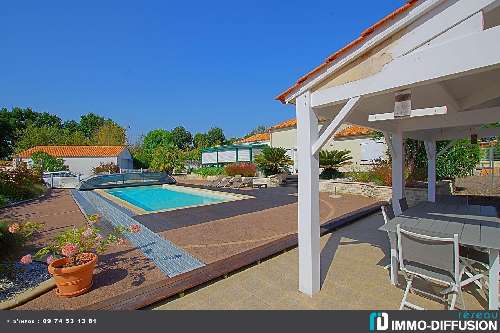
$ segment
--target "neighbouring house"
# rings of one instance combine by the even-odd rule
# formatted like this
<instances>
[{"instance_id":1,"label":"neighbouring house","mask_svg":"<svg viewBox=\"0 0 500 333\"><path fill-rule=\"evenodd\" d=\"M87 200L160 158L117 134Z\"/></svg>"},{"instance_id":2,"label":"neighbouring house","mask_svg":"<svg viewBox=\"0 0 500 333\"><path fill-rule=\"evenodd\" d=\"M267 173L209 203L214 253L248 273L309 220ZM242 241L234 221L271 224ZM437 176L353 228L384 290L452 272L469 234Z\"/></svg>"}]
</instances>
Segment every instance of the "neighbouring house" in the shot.
<instances>
[{"instance_id":1,"label":"neighbouring house","mask_svg":"<svg viewBox=\"0 0 500 333\"><path fill-rule=\"evenodd\" d=\"M86 177L93 174L93 168L101 164L114 163L121 169L133 169L133 163L132 157L126 146L37 146L19 153L15 159L32 164L31 155L37 152L44 152L57 158L62 158L72 173Z\"/></svg>"},{"instance_id":2,"label":"neighbouring house","mask_svg":"<svg viewBox=\"0 0 500 333\"><path fill-rule=\"evenodd\" d=\"M234 143L236 144L265 144L270 145L271 135L268 131L264 133L258 133L245 138L239 140Z\"/></svg>"},{"instance_id":3,"label":"neighbouring house","mask_svg":"<svg viewBox=\"0 0 500 333\"><path fill-rule=\"evenodd\" d=\"M386 158L387 147L384 140L374 140L372 136L375 132L371 129L366 127L351 125L342 125L332 138L327 142L323 148L325 150L350 150L352 158L352 164L343 168L347 170L365 170L374 163L374 161ZM288 154L294 162L291 172L296 173L298 169L297 146L297 123L296 119L291 119L270 127L270 146L285 148ZM320 122L319 129L323 126Z\"/></svg>"},{"instance_id":4,"label":"neighbouring house","mask_svg":"<svg viewBox=\"0 0 500 333\"><path fill-rule=\"evenodd\" d=\"M251 144L237 144L213 147L202 149L202 166L211 166L222 165L230 163L243 162L253 162L255 156L259 154L263 148L267 146L267 144L257 143Z\"/></svg>"}]
</instances>

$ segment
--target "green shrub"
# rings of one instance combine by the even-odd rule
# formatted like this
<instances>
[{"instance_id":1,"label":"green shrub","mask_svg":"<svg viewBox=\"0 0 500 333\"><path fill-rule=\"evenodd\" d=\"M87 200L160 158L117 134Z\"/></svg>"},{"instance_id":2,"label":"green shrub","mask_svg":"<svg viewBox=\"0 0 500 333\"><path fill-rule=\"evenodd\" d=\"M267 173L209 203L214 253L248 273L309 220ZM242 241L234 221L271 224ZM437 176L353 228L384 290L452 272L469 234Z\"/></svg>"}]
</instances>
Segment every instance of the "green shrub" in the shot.
<instances>
[{"instance_id":1,"label":"green shrub","mask_svg":"<svg viewBox=\"0 0 500 333\"><path fill-rule=\"evenodd\" d=\"M68 170L68 166L64 165L64 161L60 158L56 158L53 156L44 152L37 152L32 154L31 158L33 162L33 167L37 169L41 172L55 172L59 171Z\"/></svg>"},{"instance_id":2,"label":"green shrub","mask_svg":"<svg viewBox=\"0 0 500 333\"><path fill-rule=\"evenodd\" d=\"M22 246L38 232L43 228L43 223L39 223L30 221L23 223L17 223L11 222L7 220L0 220L0 259L6 259L8 255L14 253L16 249L20 248Z\"/></svg>"},{"instance_id":3,"label":"green shrub","mask_svg":"<svg viewBox=\"0 0 500 333\"><path fill-rule=\"evenodd\" d=\"M169 146L165 147L161 146L154 150L150 166L151 170L162 172L166 172L170 174L181 171L185 166L184 156L181 150L175 146Z\"/></svg>"},{"instance_id":4,"label":"green shrub","mask_svg":"<svg viewBox=\"0 0 500 333\"><path fill-rule=\"evenodd\" d=\"M254 177L256 174L256 165L252 163L232 163L225 166L224 169L225 174L229 176L233 176L240 175L246 177Z\"/></svg>"},{"instance_id":5,"label":"green shrub","mask_svg":"<svg viewBox=\"0 0 500 333\"><path fill-rule=\"evenodd\" d=\"M4 171L0 172L0 195L13 200L18 200L29 199L41 195L46 189L38 169L29 169L25 163L21 163L13 171Z\"/></svg>"},{"instance_id":6,"label":"green shrub","mask_svg":"<svg viewBox=\"0 0 500 333\"><path fill-rule=\"evenodd\" d=\"M4 195L0 194L0 208L6 206L9 202L8 198Z\"/></svg>"},{"instance_id":7,"label":"green shrub","mask_svg":"<svg viewBox=\"0 0 500 333\"><path fill-rule=\"evenodd\" d=\"M196 169L193 170L192 173L202 176L206 177L207 176L213 176L224 175L224 169L223 167L219 167L213 166L215 167L203 167Z\"/></svg>"},{"instance_id":8,"label":"green shrub","mask_svg":"<svg viewBox=\"0 0 500 333\"><path fill-rule=\"evenodd\" d=\"M321 179L329 179L338 178L342 177L342 173L337 169L339 168L348 165L352 163L352 158L350 155L351 152L348 150L333 150L329 151L323 150L319 152L319 163L320 167L324 169L320 176Z\"/></svg>"},{"instance_id":9,"label":"green shrub","mask_svg":"<svg viewBox=\"0 0 500 333\"><path fill-rule=\"evenodd\" d=\"M119 173L120 171L120 169L115 163L111 162L109 163L101 163L92 170L94 174L107 173Z\"/></svg>"},{"instance_id":10,"label":"green shrub","mask_svg":"<svg viewBox=\"0 0 500 333\"><path fill-rule=\"evenodd\" d=\"M286 150L287 149L275 147L266 147L262 149L262 152L255 157L255 162L260 170L267 176L289 171L288 170L289 166L293 165L293 160L287 155Z\"/></svg>"}]
</instances>

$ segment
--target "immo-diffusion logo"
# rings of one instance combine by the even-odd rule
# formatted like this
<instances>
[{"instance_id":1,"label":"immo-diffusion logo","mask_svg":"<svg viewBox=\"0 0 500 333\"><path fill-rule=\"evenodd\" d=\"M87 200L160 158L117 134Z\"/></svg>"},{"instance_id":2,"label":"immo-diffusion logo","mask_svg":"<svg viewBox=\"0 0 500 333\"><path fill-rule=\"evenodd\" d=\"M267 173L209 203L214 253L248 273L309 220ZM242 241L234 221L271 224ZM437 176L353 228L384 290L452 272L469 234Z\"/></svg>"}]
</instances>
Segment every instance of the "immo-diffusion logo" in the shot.
<instances>
[{"instance_id":1,"label":"immo-diffusion logo","mask_svg":"<svg viewBox=\"0 0 500 333\"><path fill-rule=\"evenodd\" d=\"M498 324L499 314L495 311L456 311L457 319L444 319L440 318L439 314L434 313L429 315L429 318L409 319L395 319L389 320L389 315L385 312L371 312L369 316L369 331L438 331L477 332L481 331L488 332L498 332Z\"/></svg>"},{"instance_id":2,"label":"immo-diffusion logo","mask_svg":"<svg viewBox=\"0 0 500 333\"><path fill-rule=\"evenodd\" d=\"M384 331L388 329L389 327L389 318L387 313L383 312L371 312L369 318L370 319L369 328L370 331Z\"/></svg>"}]
</instances>

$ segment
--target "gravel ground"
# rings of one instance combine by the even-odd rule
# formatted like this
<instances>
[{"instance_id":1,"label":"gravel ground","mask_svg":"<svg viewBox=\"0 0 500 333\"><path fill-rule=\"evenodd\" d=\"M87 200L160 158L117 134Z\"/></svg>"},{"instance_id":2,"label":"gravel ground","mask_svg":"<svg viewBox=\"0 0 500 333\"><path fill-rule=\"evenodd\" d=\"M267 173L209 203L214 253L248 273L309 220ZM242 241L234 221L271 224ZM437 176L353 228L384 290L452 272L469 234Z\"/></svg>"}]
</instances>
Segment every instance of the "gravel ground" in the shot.
<instances>
[{"instance_id":1,"label":"gravel ground","mask_svg":"<svg viewBox=\"0 0 500 333\"><path fill-rule=\"evenodd\" d=\"M48 273L47 266L45 263L33 261L30 265L23 265L19 263L15 263L16 275L14 279L9 278L4 276L0 277L0 301L4 301L13 297L18 294L35 287L50 278L50 274Z\"/></svg>"}]
</instances>

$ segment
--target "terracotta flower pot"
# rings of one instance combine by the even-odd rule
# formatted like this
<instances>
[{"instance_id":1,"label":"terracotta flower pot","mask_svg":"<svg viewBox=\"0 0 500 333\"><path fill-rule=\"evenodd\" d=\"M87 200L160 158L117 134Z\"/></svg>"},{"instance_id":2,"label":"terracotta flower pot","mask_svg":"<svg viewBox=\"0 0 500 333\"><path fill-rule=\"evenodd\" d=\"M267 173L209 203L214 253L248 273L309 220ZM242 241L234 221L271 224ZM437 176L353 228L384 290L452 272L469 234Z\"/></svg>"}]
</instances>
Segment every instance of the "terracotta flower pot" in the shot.
<instances>
[{"instance_id":1,"label":"terracotta flower pot","mask_svg":"<svg viewBox=\"0 0 500 333\"><path fill-rule=\"evenodd\" d=\"M68 258L64 258L53 261L48 267L48 271L54 277L57 288L56 292L58 296L67 297L72 297L80 295L86 292L91 288L93 281L93 274L97 261L97 255L91 253L87 254L93 258L91 261L81 265L69 267L63 267L68 260Z\"/></svg>"}]
</instances>

